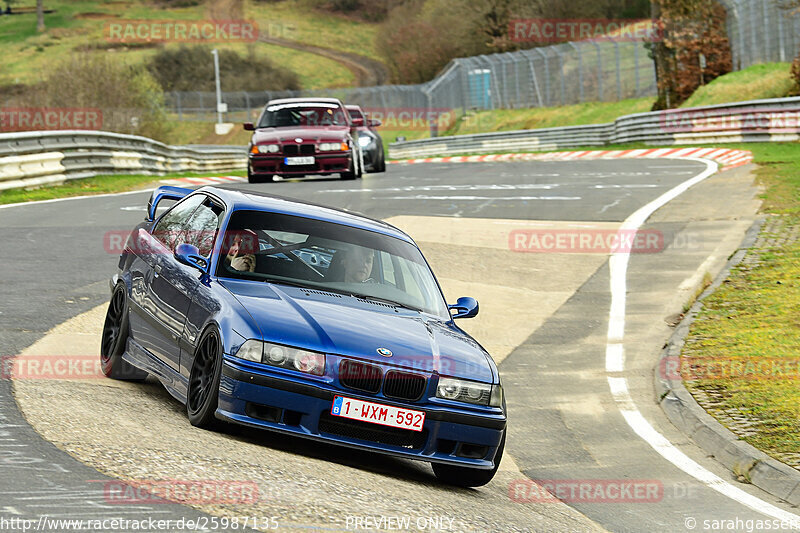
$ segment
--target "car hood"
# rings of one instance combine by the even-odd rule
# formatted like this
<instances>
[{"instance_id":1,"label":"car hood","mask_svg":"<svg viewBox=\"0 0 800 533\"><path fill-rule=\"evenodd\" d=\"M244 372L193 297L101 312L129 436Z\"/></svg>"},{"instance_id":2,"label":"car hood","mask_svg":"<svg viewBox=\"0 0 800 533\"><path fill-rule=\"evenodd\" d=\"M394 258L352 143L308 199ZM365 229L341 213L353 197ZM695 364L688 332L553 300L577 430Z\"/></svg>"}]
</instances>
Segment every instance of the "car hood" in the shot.
<instances>
[{"instance_id":1,"label":"car hood","mask_svg":"<svg viewBox=\"0 0 800 533\"><path fill-rule=\"evenodd\" d=\"M328 353L353 357L378 363L426 371L434 371L442 375L493 383L494 373L488 355L478 343L452 325L423 313L366 301L348 296L281 285L230 280L220 281L249 312L261 330L263 340ZM380 347L392 351L392 357L384 357L377 352Z\"/></svg>"},{"instance_id":2,"label":"car hood","mask_svg":"<svg viewBox=\"0 0 800 533\"><path fill-rule=\"evenodd\" d=\"M284 142L296 142L295 139L302 138L302 142L341 141L345 140L348 136L350 129L343 126L326 126L324 127L297 127L265 128L257 129L254 133L252 139L252 143Z\"/></svg>"}]
</instances>

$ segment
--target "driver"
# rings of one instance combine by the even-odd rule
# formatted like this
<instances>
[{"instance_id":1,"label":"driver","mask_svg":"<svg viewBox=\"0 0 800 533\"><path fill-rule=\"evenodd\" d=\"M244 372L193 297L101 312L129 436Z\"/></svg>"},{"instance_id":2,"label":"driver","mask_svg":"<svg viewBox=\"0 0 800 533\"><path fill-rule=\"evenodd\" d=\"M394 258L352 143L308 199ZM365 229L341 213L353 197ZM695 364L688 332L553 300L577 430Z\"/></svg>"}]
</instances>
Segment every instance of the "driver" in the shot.
<instances>
[{"instance_id":1,"label":"driver","mask_svg":"<svg viewBox=\"0 0 800 533\"><path fill-rule=\"evenodd\" d=\"M374 258L374 254L373 250L359 246L354 245L348 249L343 261L344 275L344 282L351 283L360 283L372 281L370 277L373 265Z\"/></svg>"},{"instance_id":2,"label":"driver","mask_svg":"<svg viewBox=\"0 0 800 533\"><path fill-rule=\"evenodd\" d=\"M257 235L252 230L242 230L234 233L232 237L233 241L228 251L226 258L231 268L244 272L254 272L256 263L256 259L254 254L258 241Z\"/></svg>"}]
</instances>

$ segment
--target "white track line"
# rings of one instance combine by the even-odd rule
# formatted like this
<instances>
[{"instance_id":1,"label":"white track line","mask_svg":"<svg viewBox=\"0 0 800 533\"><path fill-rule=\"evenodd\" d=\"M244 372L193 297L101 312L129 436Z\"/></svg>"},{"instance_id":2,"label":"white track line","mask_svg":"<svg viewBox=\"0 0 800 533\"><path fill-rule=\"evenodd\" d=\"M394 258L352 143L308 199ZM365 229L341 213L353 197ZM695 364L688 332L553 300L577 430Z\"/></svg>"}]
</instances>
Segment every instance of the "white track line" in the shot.
<instances>
[{"instance_id":1,"label":"white track line","mask_svg":"<svg viewBox=\"0 0 800 533\"><path fill-rule=\"evenodd\" d=\"M685 472L710 488L762 514L784 521L798 523L800 516L783 510L732 485L703 467L679 450L647 421L637 408L630 394L626 378L607 376L609 389L627 424L660 455ZM625 360L623 345L626 307L626 275L630 252L618 252L612 254L609 260L611 299L606 350L606 372L618 373L624 370ZM693 186L717 172L718 164L711 161L694 158L683 158L704 163L707 167L703 172L675 187L630 215L619 228L620 235L638 229L655 211Z\"/></svg>"},{"instance_id":2,"label":"white track line","mask_svg":"<svg viewBox=\"0 0 800 533\"><path fill-rule=\"evenodd\" d=\"M0 205L0 209L24 206L28 206L66 201L70 201L93 198L99 198L135 194L152 191L155 188L151 188L141 189L130 191L92 195L74 196L70 197L58 198L43 200Z\"/></svg>"}]
</instances>

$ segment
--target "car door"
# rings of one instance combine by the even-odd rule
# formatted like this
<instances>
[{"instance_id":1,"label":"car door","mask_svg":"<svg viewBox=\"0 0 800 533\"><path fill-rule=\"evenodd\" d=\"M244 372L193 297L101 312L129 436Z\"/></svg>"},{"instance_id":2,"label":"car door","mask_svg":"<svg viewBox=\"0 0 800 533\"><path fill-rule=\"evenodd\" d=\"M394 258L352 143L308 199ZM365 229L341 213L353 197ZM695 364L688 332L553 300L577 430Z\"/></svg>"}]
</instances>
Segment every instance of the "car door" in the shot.
<instances>
[{"instance_id":1,"label":"car door","mask_svg":"<svg viewBox=\"0 0 800 533\"><path fill-rule=\"evenodd\" d=\"M170 265L171 279L175 279L175 284L189 300L184 317L184 324L180 336L180 373L188 380L193 360L195 348L202 328L210 316L218 311L220 305L213 297L208 276L197 269L180 263L173 259ZM210 265L211 256L224 214L224 207L209 197L194 211L187 223L184 242L196 246L200 255L206 258L206 263Z\"/></svg>"},{"instance_id":2,"label":"car door","mask_svg":"<svg viewBox=\"0 0 800 533\"><path fill-rule=\"evenodd\" d=\"M161 217L150 232L139 230L137 248L139 252L131 267L132 308L135 312L130 315L131 333L135 341L172 368L178 371L179 357L178 336L182 331L189 302L183 291L178 289L169 278L175 275L175 269L170 266L175 261L173 254L176 246L184 240L188 221L197 208L206 200L207 196L201 194L190 196L179 202Z\"/></svg>"}]
</instances>

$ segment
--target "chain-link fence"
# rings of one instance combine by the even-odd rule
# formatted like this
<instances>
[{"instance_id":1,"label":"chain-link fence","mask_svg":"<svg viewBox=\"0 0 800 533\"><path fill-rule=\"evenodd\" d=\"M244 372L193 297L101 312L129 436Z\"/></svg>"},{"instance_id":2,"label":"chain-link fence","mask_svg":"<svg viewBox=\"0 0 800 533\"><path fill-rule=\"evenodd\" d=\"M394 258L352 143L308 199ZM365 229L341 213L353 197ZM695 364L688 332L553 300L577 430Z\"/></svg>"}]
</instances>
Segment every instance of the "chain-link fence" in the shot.
<instances>
[{"instance_id":1,"label":"chain-link fence","mask_svg":"<svg viewBox=\"0 0 800 533\"><path fill-rule=\"evenodd\" d=\"M332 96L368 109L449 109L463 112L470 109L522 108L554 106L594 101L610 101L654 95L656 91L654 64L642 42L575 42L515 52L454 59L436 78L425 84L380 86L341 89L290 91L238 92L223 93L222 100L228 107L227 121L253 116L269 99L298 96ZM181 120L211 120L215 119L216 95L209 92L173 92L167 94L167 107Z\"/></svg>"},{"instance_id":2,"label":"chain-link fence","mask_svg":"<svg viewBox=\"0 0 800 533\"><path fill-rule=\"evenodd\" d=\"M739 70L755 64L767 62L791 62L800 52L800 12L797 7L793 9L789 8L790 2L786 0L720 0L727 10L727 28L733 54L734 69Z\"/></svg>"},{"instance_id":3,"label":"chain-link fence","mask_svg":"<svg viewBox=\"0 0 800 533\"><path fill-rule=\"evenodd\" d=\"M596 101L612 101L657 95L654 62L644 42L608 41L572 42L515 52L454 59L435 79L424 84L275 92L223 92L222 99L228 106L227 121L254 119L267 101L274 98L298 96L333 96L370 110L451 110L459 114L474 109L500 109L556 106ZM728 29L736 70L761 62L791 61L800 49L800 14L781 7L788 0L721 0L727 9ZM185 92L167 94L168 108L181 120L215 120L215 93Z\"/></svg>"}]
</instances>

